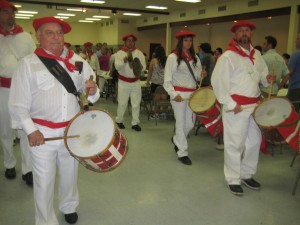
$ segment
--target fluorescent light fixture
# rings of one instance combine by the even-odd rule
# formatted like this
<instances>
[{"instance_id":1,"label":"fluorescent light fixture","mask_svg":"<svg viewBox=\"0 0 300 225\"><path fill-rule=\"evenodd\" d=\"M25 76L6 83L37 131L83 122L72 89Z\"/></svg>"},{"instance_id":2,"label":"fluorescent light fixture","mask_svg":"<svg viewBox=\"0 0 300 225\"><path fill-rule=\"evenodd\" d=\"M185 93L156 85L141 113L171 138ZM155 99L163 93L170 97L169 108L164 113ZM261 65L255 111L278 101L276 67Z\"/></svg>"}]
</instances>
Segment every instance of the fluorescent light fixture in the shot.
<instances>
[{"instance_id":1,"label":"fluorescent light fixture","mask_svg":"<svg viewBox=\"0 0 300 225\"><path fill-rule=\"evenodd\" d=\"M135 13L123 13L123 15L132 16L141 16L141 14Z\"/></svg>"},{"instance_id":2,"label":"fluorescent light fixture","mask_svg":"<svg viewBox=\"0 0 300 225\"><path fill-rule=\"evenodd\" d=\"M61 13L56 14L59 16L76 16L76 14L73 14Z\"/></svg>"},{"instance_id":3,"label":"fluorescent light fixture","mask_svg":"<svg viewBox=\"0 0 300 225\"><path fill-rule=\"evenodd\" d=\"M85 18L85 20L98 21L102 20L99 18Z\"/></svg>"},{"instance_id":4,"label":"fluorescent light fixture","mask_svg":"<svg viewBox=\"0 0 300 225\"><path fill-rule=\"evenodd\" d=\"M98 0L82 0L79 2L89 3L100 4L104 4L105 2L106 1Z\"/></svg>"},{"instance_id":5,"label":"fluorescent light fixture","mask_svg":"<svg viewBox=\"0 0 300 225\"><path fill-rule=\"evenodd\" d=\"M38 14L38 12L34 11L18 11L18 13L32 14Z\"/></svg>"},{"instance_id":6,"label":"fluorescent light fixture","mask_svg":"<svg viewBox=\"0 0 300 225\"><path fill-rule=\"evenodd\" d=\"M86 8L68 8L67 11L73 11L82 12L86 12Z\"/></svg>"},{"instance_id":7,"label":"fluorescent light fixture","mask_svg":"<svg viewBox=\"0 0 300 225\"><path fill-rule=\"evenodd\" d=\"M78 22L89 23L93 23L95 21L82 20L78 20Z\"/></svg>"},{"instance_id":8,"label":"fluorescent light fixture","mask_svg":"<svg viewBox=\"0 0 300 225\"><path fill-rule=\"evenodd\" d=\"M153 9L164 10L169 9L167 7L163 6L156 6L150 5L145 7L146 8Z\"/></svg>"},{"instance_id":9,"label":"fluorescent light fixture","mask_svg":"<svg viewBox=\"0 0 300 225\"><path fill-rule=\"evenodd\" d=\"M27 17L15 16L16 19L30 19L30 17Z\"/></svg>"},{"instance_id":10,"label":"fluorescent light fixture","mask_svg":"<svg viewBox=\"0 0 300 225\"><path fill-rule=\"evenodd\" d=\"M20 14L19 13L15 14L16 16L23 17L32 17L35 15L29 14Z\"/></svg>"},{"instance_id":11,"label":"fluorescent light fixture","mask_svg":"<svg viewBox=\"0 0 300 225\"><path fill-rule=\"evenodd\" d=\"M174 0L176 1L183 2L194 3L198 3L202 1L200 0Z\"/></svg>"},{"instance_id":12,"label":"fluorescent light fixture","mask_svg":"<svg viewBox=\"0 0 300 225\"><path fill-rule=\"evenodd\" d=\"M110 18L110 16L103 16L99 15L101 16L95 15L92 17L97 18Z\"/></svg>"},{"instance_id":13,"label":"fluorescent light fixture","mask_svg":"<svg viewBox=\"0 0 300 225\"><path fill-rule=\"evenodd\" d=\"M21 5L13 5L17 8L21 8L23 6Z\"/></svg>"},{"instance_id":14,"label":"fluorescent light fixture","mask_svg":"<svg viewBox=\"0 0 300 225\"><path fill-rule=\"evenodd\" d=\"M54 16L55 18L62 19L68 19L70 17L60 16Z\"/></svg>"}]
</instances>

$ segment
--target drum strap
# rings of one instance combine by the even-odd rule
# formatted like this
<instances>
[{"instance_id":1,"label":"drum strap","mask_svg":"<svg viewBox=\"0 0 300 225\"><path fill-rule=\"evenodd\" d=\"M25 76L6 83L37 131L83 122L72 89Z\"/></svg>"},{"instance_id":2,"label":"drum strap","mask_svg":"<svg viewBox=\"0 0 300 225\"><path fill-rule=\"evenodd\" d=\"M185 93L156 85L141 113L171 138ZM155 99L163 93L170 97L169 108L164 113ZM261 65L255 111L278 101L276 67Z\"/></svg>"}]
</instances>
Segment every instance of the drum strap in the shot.
<instances>
[{"instance_id":1,"label":"drum strap","mask_svg":"<svg viewBox=\"0 0 300 225\"><path fill-rule=\"evenodd\" d=\"M189 70L196 84L197 89L198 87L198 83L196 79L192 69L189 63L186 58L183 58L183 61L186 63Z\"/></svg>"},{"instance_id":2,"label":"drum strap","mask_svg":"<svg viewBox=\"0 0 300 225\"><path fill-rule=\"evenodd\" d=\"M47 68L52 75L63 85L68 92L69 93L74 94L79 100L79 95L74 83L70 76L67 72L57 61L57 60L44 57L40 56L38 56L39 58Z\"/></svg>"}]
</instances>

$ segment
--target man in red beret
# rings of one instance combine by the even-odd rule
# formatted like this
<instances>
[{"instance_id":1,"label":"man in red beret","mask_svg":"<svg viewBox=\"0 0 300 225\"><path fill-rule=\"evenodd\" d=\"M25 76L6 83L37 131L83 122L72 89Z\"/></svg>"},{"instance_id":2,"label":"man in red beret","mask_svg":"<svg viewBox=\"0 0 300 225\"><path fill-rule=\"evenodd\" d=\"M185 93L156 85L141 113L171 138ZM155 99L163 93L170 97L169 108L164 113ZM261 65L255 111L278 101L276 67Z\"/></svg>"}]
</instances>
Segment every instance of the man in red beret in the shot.
<instances>
[{"instance_id":1,"label":"man in red beret","mask_svg":"<svg viewBox=\"0 0 300 225\"><path fill-rule=\"evenodd\" d=\"M139 125L140 121L139 118L141 98L142 94L141 91L140 78L135 75L132 67L132 63L135 58L139 59L143 70L147 69L146 68L146 63L145 58L143 53L135 47L135 43L137 39L133 34L127 34L121 39L124 41L124 45L115 55L115 67L119 74L118 91L118 105L116 121L117 124L120 129L125 129L123 122L123 117L125 112L127 108L129 97L131 101L132 111L132 122L131 120L132 129L136 131L141 131L141 127Z\"/></svg>"},{"instance_id":2,"label":"man in red beret","mask_svg":"<svg viewBox=\"0 0 300 225\"><path fill-rule=\"evenodd\" d=\"M256 27L252 22L243 20L236 23L230 29L233 36L226 51L220 57L217 62L213 72L211 82L216 96L219 102L223 104L222 115L224 130L224 170L225 178L231 192L236 195L243 195L243 191L241 184L258 191L262 186L252 178L256 172L262 135L260 129L256 123L252 115L254 109L259 103L260 92L259 83L268 86L270 82L275 80L275 76L268 74L268 69L259 51L255 50L251 44L252 32Z\"/></svg>"},{"instance_id":3,"label":"man in red beret","mask_svg":"<svg viewBox=\"0 0 300 225\"><path fill-rule=\"evenodd\" d=\"M16 164L16 159L13 153L13 140L14 136L11 126L16 129L21 139L20 145L22 156L22 177L28 186L33 184L31 159L27 136L24 131L20 130L20 126L14 121L11 122L8 107L8 103L11 81L13 73L19 62L25 56L34 52L36 46L30 34L23 31L22 27L21 27L15 23L15 13L17 10L13 4L5 0L0 2L0 52L1 56L0 61L0 122L0 137L4 154L4 167L6 168L5 175L7 179L14 179L16 176L16 172L15 168Z\"/></svg>"},{"instance_id":4,"label":"man in red beret","mask_svg":"<svg viewBox=\"0 0 300 225\"><path fill-rule=\"evenodd\" d=\"M68 33L71 29L70 24L53 17L44 17L33 20L33 26L36 31L36 36L40 46L34 53L29 55L22 59L14 74L10 95L9 103L9 107L12 118L18 122L24 130L28 136L33 167L34 189L35 213L36 224L62 224L57 219L53 205L53 201L55 185L56 167L59 171L59 210L64 214L66 222L71 224L76 223L78 217L76 210L79 203L77 184L78 162L75 158L70 155L64 144L64 140L49 141L45 142L45 137L63 137L66 127L74 116L80 111L80 107L78 103L78 92L87 93L89 101L94 102L98 100L99 96L99 90L94 81L95 75L93 70L86 61L69 49L64 46L64 34ZM91 75L93 80L89 80Z\"/></svg>"},{"instance_id":5,"label":"man in red beret","mask_svg":"<svg viewBox=\"0 0 300 225\"><path fill-rule=\"evenodd\" d=\"M84 48L82 52L80 54L81 57L87 61L94 71L96 75L96 82L99 87L99 88L102 93L103 89L103 85L101 88L99 85L100 67L97 55L94 53L93 48L93 43L89 42L87 42L83 44Z\"/></svg>"}]
</instances>

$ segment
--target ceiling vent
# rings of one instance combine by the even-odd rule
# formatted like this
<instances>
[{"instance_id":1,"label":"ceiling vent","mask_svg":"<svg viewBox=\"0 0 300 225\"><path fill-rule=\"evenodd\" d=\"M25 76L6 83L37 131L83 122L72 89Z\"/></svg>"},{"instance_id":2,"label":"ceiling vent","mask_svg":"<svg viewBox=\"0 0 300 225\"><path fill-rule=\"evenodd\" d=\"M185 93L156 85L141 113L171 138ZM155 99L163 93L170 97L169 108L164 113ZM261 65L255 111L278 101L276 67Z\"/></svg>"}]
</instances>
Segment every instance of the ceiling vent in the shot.
<instances>
[{"instance_id":1,"label":"ceiling vent","mask_svg":"<svg viewBox=\"0 0 300 225\"><path fill-rule=\"evenodd\" d=\"M227 9L227 6L225 5L223 6L219 6L218 9L219 12L224 11L228 10Z\"/></svg>"},{"instance_id":2,"label":"ceiling vent","mask_svg":"<svg viewBox=\"0 0 300 225\"><path fill-rule=\"evenodd\" d=\"M153 20L154 21L158 21L158 17L154 17Z\"/></svg>"},{"instance_id":3,"label":"ceiling vent","mask_svg":"<svg viewBox=\"0 0 300 225\"><path fill-rule=\"evenodd\" d=\"M180 17L186 17L186 13L180 13Z\"/></svg>"},{"instance_id":4,"label":"ceiling vent","mask_svg":"<svg viewBox=\"0 0 300 225\"><path fill-rule=\"evenodd\" d=\"M257 6L258 6L259 2L258 0L250 0L252 1L248 1L248 7Z\"/></svg>"},{"instance_id":5,"label":"ceiling vent","mask_svg":"<svg viewBox=\"0 0 300 225\"><path fill-rule=\"evenodd\" d=\"M149 21L146 19L145 18L143 22L146 23Z\"/></svg>"},{"instance_id":6,"label":"ceiling vent","mask_svg":"<svg viewBox=\"0 0 300 225\"><path fill-rule=\"evenodd\" d=\"M204 9L200 9L202 10L198 10L198 14L200 15L201 14L205 14L206 12L206 10Z\"/></svg>"},{"instance_id":7,"label":"ceiling vent","mask_svg":"<svg viewBox=\"0 0 300 225\"><path fill-rule=\"evenodd\" d=\"M125 24L129 24L129 20L122 19L121 22L121 23Z\"/></svg>"}]
</instances>

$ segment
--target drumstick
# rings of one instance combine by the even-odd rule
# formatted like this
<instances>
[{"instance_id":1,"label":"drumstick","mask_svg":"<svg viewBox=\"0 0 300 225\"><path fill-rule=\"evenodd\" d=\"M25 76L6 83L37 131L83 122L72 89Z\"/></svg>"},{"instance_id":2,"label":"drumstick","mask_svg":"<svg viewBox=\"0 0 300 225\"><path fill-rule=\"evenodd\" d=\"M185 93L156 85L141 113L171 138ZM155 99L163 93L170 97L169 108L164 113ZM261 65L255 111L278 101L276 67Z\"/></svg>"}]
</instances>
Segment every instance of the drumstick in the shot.
<instances>
[{"instance_id":1,"label":"drumstick","mask_svg":"<svg viewBox=\"0 0 300 225\"><path fill-rule=\"evenodd\" d=\"M79 135L71 135L73 136L68 136L58 137L48 138L44 138L44 141L49 141L58 140L70 138L78 138L81 136Z\"/></svg>"},{"instance_id":2,"label":"drumstick","mask_svg":"<svg viewBox=\"0 0 300 225\"><path fill-rule=\"evenodd\" d=\"M242 110L249 108L255 107L257 105L250 105L242 107ZM224 112L232 112L235 110L227 110Z\"/></svg>"},{"instance_id":3,"label":"drumstick","mask_svg":"<svg viewBox=\"0 0 300 225\"><path fill-rule=\"evenodd\" d=\"M199 90L202 84L203 77L201 75L200 77ZM205 72L206 67L207 66L203 65L203 69Z\"/></svg>"},{"instance_id":4,"label":"drumstick","mask_svg":"<svg viewBox=\"0 0 300 225\"><path fill-rule=\"evenodd\" d=\"M273 82L273 80L272 80L269 87L268 99L270 99L272 90ZM272 66L272 74L275 75L274 63Z\"/></svg>"}]
</instances>

